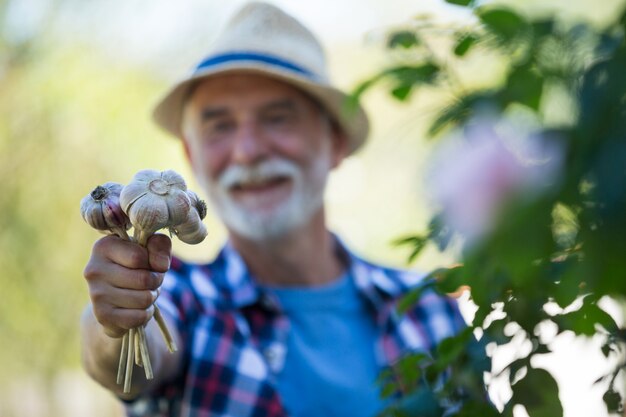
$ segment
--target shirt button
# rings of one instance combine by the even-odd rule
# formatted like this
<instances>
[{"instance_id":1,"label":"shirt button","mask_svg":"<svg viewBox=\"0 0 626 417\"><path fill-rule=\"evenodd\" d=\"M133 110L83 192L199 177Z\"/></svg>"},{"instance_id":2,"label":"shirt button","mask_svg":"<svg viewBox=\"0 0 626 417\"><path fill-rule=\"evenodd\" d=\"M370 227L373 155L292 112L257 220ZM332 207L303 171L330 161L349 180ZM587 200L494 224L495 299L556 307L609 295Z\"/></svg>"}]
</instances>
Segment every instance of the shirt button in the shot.
<instances>
[{"instance_id":1,"label":"shirt button","mask_svg":"<svg viewBox=\"0 0 626 417\"><path fill-rule=\"evenodd\" d=\"M267 362L269 368L271 372L275 373L280 372L284 364L284 357L285 349L278 344L274 344L264 349L262 353Z\"/></svg>"},{"instance_id":2,"label":"shirt button","mask_svg":"<svg viewBox=\"0 0 626 417\"><path fill-rule=\"evenodd\" d=\"M263 293L260 297L259 302L261 306L268 310L272 311L276 311L277 309L277 305L269 294Z\"/></svg>"}]
</instances>

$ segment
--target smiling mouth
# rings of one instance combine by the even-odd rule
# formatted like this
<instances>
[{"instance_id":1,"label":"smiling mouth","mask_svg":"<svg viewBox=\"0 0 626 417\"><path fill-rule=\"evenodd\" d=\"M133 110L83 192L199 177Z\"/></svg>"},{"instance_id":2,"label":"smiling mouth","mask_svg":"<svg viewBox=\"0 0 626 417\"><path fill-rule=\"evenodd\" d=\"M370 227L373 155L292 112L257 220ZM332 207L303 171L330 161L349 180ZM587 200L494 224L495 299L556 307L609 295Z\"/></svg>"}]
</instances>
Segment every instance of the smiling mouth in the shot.
<instances>
[{"instance_id":1,"label":"smiling mouth","mask_svg":"<svg viewBox=\"0 0 626 417\"><path fill-rule=\"evenodd\" d=\"M286 176L276 176L278 177L268 178L264 179L239 183L234 184L230 189L232 192L237 194L242 193L254 193L268 191L273 189L279 187L289 184L292 180Z\"/></svg>"}]
</instances>

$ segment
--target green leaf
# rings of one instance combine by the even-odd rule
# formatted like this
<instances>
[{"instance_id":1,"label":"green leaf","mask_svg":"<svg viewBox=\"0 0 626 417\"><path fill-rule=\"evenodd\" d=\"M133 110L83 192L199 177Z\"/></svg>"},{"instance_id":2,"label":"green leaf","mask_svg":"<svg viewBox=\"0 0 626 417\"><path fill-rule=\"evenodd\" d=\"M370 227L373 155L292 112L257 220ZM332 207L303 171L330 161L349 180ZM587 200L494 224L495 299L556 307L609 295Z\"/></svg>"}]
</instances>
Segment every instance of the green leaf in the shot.
<instances>
[{"instance_id":1,"label":"green leaf","mask_svg":"<svg viewBox=\"0 0 626 417\"><path fill-rule=\"evenodd\" d=\"M623 411L622 406L622 398L619 392L618 392L610 388L603 396L603 400L606 405L608 413L620 413Z\"/></svg>"},{"instance_id":2,"label":"green leaf","mask_svg":"<svg viewBox=\"0 0 626 417\"><path fill-rule=\"evenodd\" d=\"M506 335L504 330L506 326L509 322L509 320L505 318L505 319L496 320L492 321L489 325L485 330L488 335L489 339L493 341L499 345L503 345L510 342L513 336ZM475 319L474 321L477 325L481 325L484 321ZM489 312L485 311L486 312L481 315L485 315ZM479 309L479 313L482 310L487 310L485 309ZM491 310L488 311L491 312Z\"/></svg>"},{"instance_id":3,"label":"green leaf","mask_svg":"<svg viewBox=\"0 0 626 417\"><path fill-rule=\"evenodd\" d=\"M391 382L387 382L389 383L384 384L382 388L380 393L380 397L384 399L390 397L398 391L398 388L395 383Z\"/></svg>"},{"instance_id":4,"label":"green leaf","mask_svg":"<svg viewBox=\"0 0 626 417\"><path fill-rule=\"evenodd\" d=\"M477 42L478 38L472 34L468 34L460 38L459 38L453 50L455 55L460 56L460 57L465 56L472 46Z\"/></svg>"},{"instance_id":5,"label":"green leaf","mask_svg":"<svg viewBox=\"0 0 626 417\"><path fill-rule=\"evenodd\" d=\"M434 393L430 390L423 388L402 399L398 406L400 411L405 413L409 416L434 417L442 416L444 411L441 407Z\"/></svg>"},{"instance_id":6,"label":"green leaf","mask_svg":"<svg viewBox=\"0 0 626 417\"><path fill-rule=\"evenodd\" d=\"M397 246L409 245L412 246L412 250L409 256L408 261L409 263L413 262L427 244L428 242L428 238L423 236L409 236L411 237L402 238L394 241L393 244Z\"/></svg>"},{"instance_id":7,"label":"green leaf","mask_svg":"<svg viewBox=\"0 0 626 417\"><path fill-rule=\"evenodd\" d=\"M604 356L608 358L609 355L613 352L615 352L615 350L613 346L611 344L607 343L602 345L601 350Z\"/></svg>"},{"instance_id":8,"label":"green leaf","mask_svg":"<svg viewBox=\"0 0 626 417\"><path fill-rule=\"evenodd\" d=\"M466 350L468 341L472 336L472 329L468 327L464 331L453 337L449 337L441 341L437 347L437 362L440 369L444 369L453 362Z\"/></svg>"},{"instance_id":9,"label":"green leaf","mask_svg":"<svg viewBox=\"0 0 626 417\"><path fill-rule=\"evenodd\" d=\"M400 101L406 101L410 94L412 89L412 85L401 85L391 90L391 95Z\"/></svg>"},{"instance_id":10,"label":"green leaf","mask_svg":"<svg viewBox=\"0 0 626 417\"><path fill-rule=\"evenodd\" d=\"M423 84L432 84L440 70L438 66L432 63L427 63L422 65L412 66L400 66L389 69L383 72L383 75L393 80L395 84L391 92L394 97L401 101L406 101L415 86Z\"/></svg>"},{"instance_id":11,"label":"green leaf","mask_svg":"<svg viewBox=\"0 0 626 417\"><path fill-rule=\"evenodd\" d=\"M440 268L432 272L431 275L435 280L435 284L438 291L442 293L452 293L457 291L468 283L466 272L462 266L454 266L447 268Z\"/></svg>"},{"instance_id":12,"label":"green leaf","mask_svg":"<svg viewBox=\"0 0 626 417\"><path fill-rule=\"evenodd\" d=\"M500 417L502 416L495 407L490 404L486 404L484 400L480 401L467 401L462 404L462 408L459 412L454 414L455 417Z\"/></svg>"},{"instance_id":13,"label":"green leaf","mask_svg":"<svg viewBox=\"0 0 626 417\"><path fill-rule=\"evenodd\" d=\"M404 314L416 304L424 292L426 290L432 288L433 284L431 283L426 283L425 285L421 285L418 287L410 291L399 300L397 304L397 310L399 314Z\"/></svg>"},{"instance_id":14,"label":"green leaf","mask_svg":"<svg viewBox=\"0 0 626 417\"><path fill-rule=\"evenodd\" d=\"M390 68L385 73L398 81L398 82L408 84L424 83L431 82L440 70L439 66L431 62L420 65L412 66L407 65Z\"/></svg>"},{"instance_id":15,"label":"green leaf","mask_svg":"<svg viewBox=\"0 0 626 417\"><path fill-rule=\"evenodd\" d=\"M411 47L419 45L419 39L414 32L410 31L400 31L394 33L390 36L387 44L388 48L392 48L401 47L407 49Z\"/></svg>"},{"instance_id":16,"label":"green leaf","mask_svg":"<svg viewBox=\"0 0 626 417\"><path fill-rule=\"evenodd\" d=\"M428 236L433 242L437 244L439 250L444 251L449 244L453 236L453 232L446 222L440 213L432 218L429 224L429 232Z\"/></svg>"},{"instance_id":17,"label":"green leaf","mask_svg":"<svg viewBox=\"0 0 626 417\"><path fill-rule=\"evenodd\" d=\"M461 6L469 6L473 4L474 0L445 0L447 3L456 5Z\"/></svg>"},{"instance_id":18,"label":"green leaf","mask_svg":"<svg viewBox=\"0 0 626 417\"><path fill-rule=\"evenodd\" d=\"M512 386L513 394L511 399L511 403L516 404L520 404L524 406L530 417L563 417L563 409L558 396L558 385L550 373L545 370L536 368L528 367L526 376L521 380Z\"/></svg>"},{"instance_id":19,"label":"green leaf","mask_svg":"<svg viewBox=\"0 0 626 417\"><path fill-rule=\"evenodd\" d=\"M360 100L363 95L383 78L384 73L380 73L375 76L368 79L360 83L351 93L347 98L344 105L348 113L354 112L358 106Z\"/></svg>"},{"instance_id":20,"label":"green leaf","mask_svg":"<svg viewBox=\"0 0 626 417\"><path fill-rule=\"evenodd\" d=\"M596 332L596 324L611 332L616 331L618 326L610 315L603 310L594 302L588 302L586 299L583 306L578 310L559 316L553 317L553 321L558 324L561 330L571 330L578 334L589 336L593 336Z\"/></svg>"},{"instance_id":21,"label":"green leaf","mask_svg":"<svg viewBox=\"0 0 626 417\"><path fill-rule=\"evenodd\" d=\"M494 7L482 10L478 12L478 16L481 21L489 31L505 42L509 41L527 31L530 27L527 21L521 16L510 9L506 8Z\"/></svg>"},{"instance_id":22,"label":"green leaf","mask_svg":"<svg viewBox=\"0 0 626 417\"><path fill-rule=\"evenodd\" d=\"M484 104L487 109L491 105L498 104L493 101L493 95L486 91L481 92L477 92L463 96L446 107L439 113L429 128L428 135L432 137L440 133L447 127L454 127L461 124L469 119L473 115L475 106Z\"/></svg>"},{"instance_id":23,"label":"green leaf","mask_svg":"<svg viewBox=\"0 0 626 417\"><path fill-rule=\"evenodd\" d=\"M548 345L541 343L537 343L533 348L533 354L547 354L552 353L552 351L549 347Z\"/></svg>"},{"instance_id":24,"label":"green leaf","mask_svg":"<svg viewBox=\"0 0 626 417\"><path fill-rule=\"evenodd\" d=\"M528 368L530 365L530 361L528 357L525 358L517 359L507 366L509 370L509 379L510 383L514 383L515 381L519 380L523 372L527 372Z\"/></svg>"},{"instance_id":25,"label":"green leaf","mask_svg":"<svg viewBox=\"0 0 626 417\"><path fill-rule=\"evenodd\" d=\"M525 66L516 68L508 75L506 88L502 90L500 97L503 101L503 108L512 102L516 102L524 105L534 110L538 110L541 102L544 81L543 77L531 68Z\"/></svg>"},{"instance_id":26,"label":"green leaf","mask_svg":"<svg viewBox=\"0 0 626 417\"><path fill-rule=\"evenodd\" d=\"M552 287L552 293L554 300L561 308L565 308L572 304L579 296L581 292L580 287L584 277L585 272L577 256L568 256L565 260L557 262L551 262L550 267L550 271L553 280L557 281Z\"/></svg>"}]
</instances>

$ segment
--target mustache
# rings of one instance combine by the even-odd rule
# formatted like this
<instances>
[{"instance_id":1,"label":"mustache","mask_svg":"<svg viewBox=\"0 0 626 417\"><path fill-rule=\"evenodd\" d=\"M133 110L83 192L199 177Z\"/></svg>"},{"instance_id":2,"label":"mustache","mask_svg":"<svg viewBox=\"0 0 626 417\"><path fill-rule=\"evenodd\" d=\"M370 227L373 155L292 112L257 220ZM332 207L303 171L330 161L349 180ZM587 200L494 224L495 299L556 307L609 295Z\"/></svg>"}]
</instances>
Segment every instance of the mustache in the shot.
<instances>
[{"instance_id":1,"label":"mustache","mask_svg":"<svg viewBox=\"0 0 626 417\"><path fill-rule=\"evenodd\" d=\"M242 165L238 164L229 166L220 176L218 182L220 186L226 189L243 184L256 184L279 178L285 178L292 179L297 178L300 174L300 168L294 163L285 159L272 159L259 162L253 165Z\"/></svg>"}]
</instances>

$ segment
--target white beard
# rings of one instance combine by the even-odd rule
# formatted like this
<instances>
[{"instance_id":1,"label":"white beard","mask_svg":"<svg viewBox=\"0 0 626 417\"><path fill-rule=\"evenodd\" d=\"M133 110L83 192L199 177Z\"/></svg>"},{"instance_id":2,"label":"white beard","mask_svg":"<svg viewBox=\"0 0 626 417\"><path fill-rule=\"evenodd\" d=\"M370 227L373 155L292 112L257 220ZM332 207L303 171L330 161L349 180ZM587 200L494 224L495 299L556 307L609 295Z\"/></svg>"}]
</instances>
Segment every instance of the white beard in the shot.
<instances>
[{"instance_id":1,"label":"white beard","mask_svg":"<svg viewBox=\"0 0 626 417\"><path fill-rule=\"evenodd\" d=\"M324 191L328 175L331 168L330 152L325 152L305 171L297 165L289 160L281 158L266 160L252 166L233 165L227 168L216 181L208 180L202 184L210 197L211 204L227 228L246 238L256 241L269 241L283 236L306 225L323 205ZM246 206L234 200L228 191L233 185L244 182L264 180L278 177L286 177L290 179L292 188L291 193L286 200L280 203L271 210L256 210Z\"/></svg>"}]
</instances>

